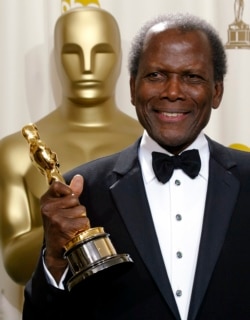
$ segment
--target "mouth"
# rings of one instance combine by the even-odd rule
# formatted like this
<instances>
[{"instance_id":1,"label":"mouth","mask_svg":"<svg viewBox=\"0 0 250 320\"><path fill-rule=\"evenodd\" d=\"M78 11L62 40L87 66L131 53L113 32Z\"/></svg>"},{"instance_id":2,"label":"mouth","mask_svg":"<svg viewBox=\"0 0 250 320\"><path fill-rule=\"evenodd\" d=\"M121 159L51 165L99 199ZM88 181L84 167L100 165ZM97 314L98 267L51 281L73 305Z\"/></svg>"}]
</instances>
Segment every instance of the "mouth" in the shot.
<instances>
[{"instance_id":1,"label":"mouth","mask_svg":"<svg viewBox=\"0 0 250 320\"><path fill-rule=\"evenodd\" d=\"M79 81L75 82L75 85L79 87L95 87L99 85L100 85L100 81L90 80L87 80L83 81Z\"/></svg>"},{"instance_id":2,"label":"mouth","mask_svg":"<svg viewBox=\"0 0 250 320\"><path fill-rule=\"evenodd\" d=\"M158 112L161 114L167 117L175 118L178 117L185 115L185 113L183 112Z\"/></svg>"},{"instance_id":3,"label":"mouth","mask_svg":"<svg viewBox=\"0 0 250 320\"><path fill-rule=\"evenodd\" d=\"M164 122L176 122L183 121L187 116L189 112L172 112L160 111L158 110L157 112L159 120L163 121Z\"/></svg>"}]
</instances>

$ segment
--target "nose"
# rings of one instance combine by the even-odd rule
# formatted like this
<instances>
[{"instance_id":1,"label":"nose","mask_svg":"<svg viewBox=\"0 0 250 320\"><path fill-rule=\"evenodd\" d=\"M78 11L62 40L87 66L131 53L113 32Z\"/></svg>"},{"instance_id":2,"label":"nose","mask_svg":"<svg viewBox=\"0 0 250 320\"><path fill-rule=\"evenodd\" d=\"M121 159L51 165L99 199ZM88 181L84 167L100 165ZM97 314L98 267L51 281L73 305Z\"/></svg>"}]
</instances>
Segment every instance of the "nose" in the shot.
<instances>
[{"instance_id":1,"label":"nose","mask_svg":"<svg viewBox=\"0 0 250 320\"><path fill-rule=\"evenodd\" d=\"M88 74L93 72L93 64L91 54L91 50L88 50L84 49L86 50L81 50L79 54L80 61L80 65L81 71L83 74Z\"/></svg>"},{"instance_id":2,"label":"nose","mask_svg":"<svg viewBox=\"0 0 250 320\"><path fill-rule=\"evenodd\" d=\"M84 54L84 58L83 56L84 61L83 70L84 73L90 73L94 70L91 69L93 68L92 61L91 51L85 51Z\"/></svg>"},{"instance_id":3,"label":"nose","mask_svg":"<svg viewBox=\"0 0 250 320\"><path fill-rule=\"evenodd\" d=\"M174 101L178 99L183 99L184 97L183 88L183 84L180 77L177 75L171 75L165 78L167 79L165 80L163 89L161 95L162 98L169 99L170 101Z\"/></svg>"}]
</instances>

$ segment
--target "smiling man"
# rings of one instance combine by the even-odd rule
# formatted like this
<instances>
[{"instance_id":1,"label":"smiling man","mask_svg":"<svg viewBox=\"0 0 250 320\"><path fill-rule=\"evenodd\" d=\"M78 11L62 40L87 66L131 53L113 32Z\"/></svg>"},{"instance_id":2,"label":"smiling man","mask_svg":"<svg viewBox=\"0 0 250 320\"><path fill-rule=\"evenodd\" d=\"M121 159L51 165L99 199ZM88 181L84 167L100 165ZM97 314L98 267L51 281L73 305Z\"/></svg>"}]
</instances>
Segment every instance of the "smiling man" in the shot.
<instances>
[{"instance_id":1,"label":"smiling man","mask_svg":"<svg viewBox=\"0 0 250 320\"><path fill-rule=\"evenodd\" d=\"M227 67L224 46L214 28L205 21L195 16L187 14L161 15L144 25L132 42L129 60L131 99L144 130L142 137L129 147L120 152L73 169L64 176L67 185L56 181L41 198L41 212L44 224L45 239L38 267L25 289L24 319L66 319L77 316L81 305L82 319L137 320L226 320L249 319L250 255L249 249L250 237L249 227L250 223L250 153L228 148L207 137L203 131L209 120L212 110L219 107L223 94L223 83ZM134 262L133 266L122 274L100 274L97 282L93 275L71 290L67 289L67 281L73 275L63 256L65 245L78 230L88 230L90 219L92 226L102 225L111 236L114 246L121 252L129 252ZM80 215L86 209L87 216Z\"/></svg>"}]
</instances>

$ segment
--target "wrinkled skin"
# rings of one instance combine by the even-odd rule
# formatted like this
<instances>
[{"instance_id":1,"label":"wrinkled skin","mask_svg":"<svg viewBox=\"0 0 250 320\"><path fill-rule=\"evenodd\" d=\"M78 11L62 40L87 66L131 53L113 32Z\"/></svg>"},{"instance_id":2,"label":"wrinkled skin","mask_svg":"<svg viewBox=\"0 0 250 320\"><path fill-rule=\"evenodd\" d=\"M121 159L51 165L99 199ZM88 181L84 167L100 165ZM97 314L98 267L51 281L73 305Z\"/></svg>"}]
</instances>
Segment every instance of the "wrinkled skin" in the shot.
<instances>
[{"instance_id":1,"label":"wrinkled skin","mask_svg":"<svg viewBox=\"0 0 250 320\"><path fill-rule=\"evenodd\" d=\"M174 29L160 29L154 28L147 36L140 62L137 76L130 79L131 95L131 100L136 109L137 115L140 122L147 131L149 135L165 149L174 154L178 154L193 142L202 129L207 125L211 114L211 110L218 108L223 94L223 81L214 82L214 76L212 59L210 46L207 37L200 31L194 31L184 32Z\"/></svg>"}]
</instances>

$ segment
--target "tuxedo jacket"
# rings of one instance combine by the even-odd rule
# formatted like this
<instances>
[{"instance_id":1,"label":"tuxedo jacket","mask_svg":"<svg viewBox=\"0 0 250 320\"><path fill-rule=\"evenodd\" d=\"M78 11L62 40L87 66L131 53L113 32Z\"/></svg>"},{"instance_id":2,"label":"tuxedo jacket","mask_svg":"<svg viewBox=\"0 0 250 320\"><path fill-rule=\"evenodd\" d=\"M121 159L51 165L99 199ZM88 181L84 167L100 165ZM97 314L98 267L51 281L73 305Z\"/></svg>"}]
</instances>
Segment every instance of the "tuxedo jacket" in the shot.
<instances>
[{"instance_id":1,"label":"tuxedo jacket","mask_svg":"<svg viewBox=\"0 0 250 320\"><path fill-rule=\"evenodd\" d=\"M84 189L79 201L85 205L92 227L102 226L108 234L118 254L129 253L134 263L120 273L110 271L107 275L101 272L82 281L70 291L57 289L48 284L44 271L41 258L32 277L25 287L25 299L23 311L23 320L53 319L60 320L68 319L147 320L181 320L162 257L145 190L138 155L139 139L135 144L116 154L90 162L74 169L64 176L68 183L74 174L81 174L85 177ZM250 153L231 149L221 145L207 137L210 151L208 186L199 252L189 311L188 320L250 320ZM69 273L65 282L73 275Z\"/></svg>"}]
</instances>

